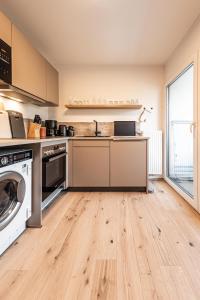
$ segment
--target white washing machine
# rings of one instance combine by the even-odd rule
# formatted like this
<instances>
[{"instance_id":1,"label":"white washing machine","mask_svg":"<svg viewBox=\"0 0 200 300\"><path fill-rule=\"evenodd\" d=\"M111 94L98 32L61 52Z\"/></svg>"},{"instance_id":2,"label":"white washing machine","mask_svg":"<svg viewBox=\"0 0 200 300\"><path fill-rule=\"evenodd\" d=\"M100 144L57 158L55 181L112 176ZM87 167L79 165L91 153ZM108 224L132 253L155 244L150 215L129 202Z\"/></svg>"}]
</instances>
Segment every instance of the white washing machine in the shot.
<instances>
[{"instance_id":1,"label":"white washing machine","mask_svg":"<svg viewBox=\"0 0 200 300\"><path fill-rule=\"evenodd\" d=\"M12 149L7 149L1 150L0 148L0 255L9 247L26 228L26 221L30 218L31 214L32 206L32 195L32 150Z\"/></svg>"}]
</instances>

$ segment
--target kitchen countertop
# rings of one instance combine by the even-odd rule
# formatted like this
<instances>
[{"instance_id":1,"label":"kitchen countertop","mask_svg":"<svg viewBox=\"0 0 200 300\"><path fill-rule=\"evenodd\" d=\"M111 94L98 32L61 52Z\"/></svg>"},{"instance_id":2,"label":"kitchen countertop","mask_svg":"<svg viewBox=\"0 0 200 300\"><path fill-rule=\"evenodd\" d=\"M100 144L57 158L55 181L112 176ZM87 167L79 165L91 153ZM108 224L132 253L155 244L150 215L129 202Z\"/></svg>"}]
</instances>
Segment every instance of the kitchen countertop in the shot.
<instances>
[{"instance_id":1,"label":"kitchen countertop","mask_svg":"<svg viewBox=\"0 0 200 300\"><path fill-rule=\"evenodd\" d=\"M91 140L90 139L100 140L104 139L109 140L145 140L149 139L149 137L141 136L105 136L99 137L87 136L89 137L85 136L77 136L73 137L73 138L72 137L68 139L87 139Z\"/></svg>"},{"instance_id":2,"label":"kitchen countertop","mask_svg":"<svg viewBox=\"0 0 200 300\"><path fill-rule=\"evenodd\" d=\"M31 144L40 143L50 142L55 141L74 140L78 139L85 140L109 140L145 140L149 139L149 137L141 136L124 136L117 137L119 136L98 137L88 136L90 137L84 136L77 136L73 137L49 137L41 139L40 138L20 139L0 139L0 147L5 147L19 145Z\"/></svg>"},{"instance_id":3,"label":"kitchen countertop","mask_svg":"<svg viewBox=\"0 0 200 300\"><path fill-rule=\"evenodd\" d=\"M55 141L60 141L67 140L70 138L68 137L49 137L41 139L40 138L36 138L18 139L0 139L0 147L4 147L11 146L19 145L32 144L41 143Z\"/></svg>"}]
</instances>

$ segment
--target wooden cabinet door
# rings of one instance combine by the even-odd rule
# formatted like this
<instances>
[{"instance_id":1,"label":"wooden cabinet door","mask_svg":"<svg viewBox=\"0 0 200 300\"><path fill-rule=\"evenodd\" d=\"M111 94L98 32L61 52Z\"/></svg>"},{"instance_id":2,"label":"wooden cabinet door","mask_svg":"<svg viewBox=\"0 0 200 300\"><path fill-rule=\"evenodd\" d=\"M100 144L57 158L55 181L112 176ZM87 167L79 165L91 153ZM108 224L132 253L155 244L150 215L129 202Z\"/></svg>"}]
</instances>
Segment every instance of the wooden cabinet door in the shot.
<instances>
[{"instance_id":1,"label":"wooden cabinet door","mask_svg":"<svg viewBox=\"0 0 200 300\"><path fill-rule=\"evenodd\" d=\"M81 147L73 147L73 151L72 160L73 158L72 167L72 181L73 187L109 187L109 147L87 146Z\"/></svg>"},{"instance_id":2,"label":"wooden cabinet door","mask_svg":"<svg viewBox=\"0 0 200 300\"><path fill-rule=\"evenodd\" d=\"M46 98L47 101L52 103L56 105L59 105L59 78L57 70L50 64L47 61L46 63L46 87L47 91Z\"/></svg>"},{"instance_id":3,"label":"wooden cabinet door","mask_svg":"<svg viewBox=\"0 0 200 300\"><path fill-rule=\"evenodd\" d=\"M147 141L112 141L110 145L110 185L113 187L147 187Z\"/></svg>"},{"instance_id":4,"label":"wooden cabinet door","mask_svg":"<svg viewBox=\"0 0 200 300\"><path fill-rule=\"evenodd\" d=\"M0 39L1 39L10 46L11 46L11 22L0 10Z\"/></svg>"},{"instance_id":5,"label":"wooden cabinet door","mask_svg":"<svg viewBox=\"0 0 200 300\"><path fill-rule=\"evenodd\" d=\"M13 85L19 88L43 99L46 99L46 88L45 59L38 53L36 49L33 48L31 44L21 32L13 24L12 29L12 51L13 81L12 80Z\"/></svg>"}]
</instances>

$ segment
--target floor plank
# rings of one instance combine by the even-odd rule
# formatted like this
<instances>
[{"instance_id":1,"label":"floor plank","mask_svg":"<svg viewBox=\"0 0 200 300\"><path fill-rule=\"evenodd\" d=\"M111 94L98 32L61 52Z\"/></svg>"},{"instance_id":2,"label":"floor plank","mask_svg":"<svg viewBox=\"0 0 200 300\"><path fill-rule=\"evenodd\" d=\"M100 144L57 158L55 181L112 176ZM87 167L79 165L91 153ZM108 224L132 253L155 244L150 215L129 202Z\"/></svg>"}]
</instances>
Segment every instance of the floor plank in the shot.
<instances>
[{"instance_id":1,"label":"floor plank","mask_svg":"<svg viewBox=\"0 0 200 300\"><path fill-rule=\"evenodd\" d=\"M199 279L200 275L200 216L176 193L164 182L155 182L155 193L151 194L127 192L90 192L85 193L71 192L60 197L46 212L44 216L44 226L40 229L28 229L0 258L0 299L10 300L33 299L49 300L60 299L72 300L76 299L91 300L100 299L119 300L134 299L138 300L167 299L200 299Z\"/></svg>"}]
</instances>

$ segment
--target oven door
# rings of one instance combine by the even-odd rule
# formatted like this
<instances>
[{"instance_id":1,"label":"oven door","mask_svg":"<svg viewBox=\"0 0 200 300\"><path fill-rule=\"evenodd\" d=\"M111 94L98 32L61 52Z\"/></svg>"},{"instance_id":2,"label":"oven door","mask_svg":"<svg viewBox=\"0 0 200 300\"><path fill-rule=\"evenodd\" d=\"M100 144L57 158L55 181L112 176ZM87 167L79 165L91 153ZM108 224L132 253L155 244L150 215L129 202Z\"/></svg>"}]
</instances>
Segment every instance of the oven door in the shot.
<instances>
[{"instance_id":1,"label":"oven door","mask_svg":"<svg viewBox=\"0 0 200 300\"><path fill-rule=\"evenodd\" d=\"M25 194L25 188L26 190L24 178L18 173L16 172L5 172L1 174L0 175L0 230L4 229L12 220L17 214L24 200Z\"/></svg>"},{"instance_id":2,"label":"oven door","mask_svg":"<svg viewBox=\"0 0 200 300\"><path fill-rule=\"evenodd\" d=\"M62 184L66 181L66 153L63 153L50 158L44 158L42 164L42 188L43 196L42 194L43 201Z\"/></svg>"}]
</instances>

